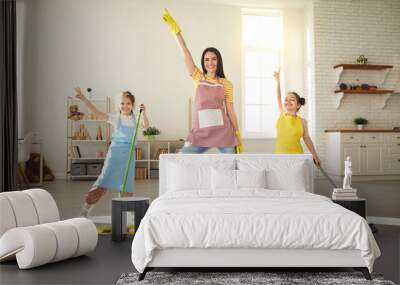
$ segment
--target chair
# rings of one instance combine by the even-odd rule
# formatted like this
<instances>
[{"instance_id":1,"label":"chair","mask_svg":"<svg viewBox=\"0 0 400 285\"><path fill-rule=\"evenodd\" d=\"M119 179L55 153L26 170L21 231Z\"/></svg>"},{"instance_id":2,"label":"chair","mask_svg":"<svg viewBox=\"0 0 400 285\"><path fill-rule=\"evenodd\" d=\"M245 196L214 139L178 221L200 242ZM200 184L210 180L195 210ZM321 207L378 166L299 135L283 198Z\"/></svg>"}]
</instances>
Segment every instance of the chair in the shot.
<instances>
[{"instance_id":1,"label":"chair","mask_svg":"<svg viewBox=\"0 0 400 285\"><path fill-rule=\"evenodd\" d=\"M18 165L17 180L17 184L20 190L21 189L23 188L23 183L25 184L28 189L30 187L28 178L25 174L23 166L24 163L29 160L31 152L32 144L34 137L35 136L33 132L29 132L29 133L25 135L23 139L19 139L18 142Z\"/></svg>"},{"instance_id":2,"label":"chair","mask_svg":"<svg viewBox=\"0 0 400 285\"><path fill-rule=\"evenodd\" d=\"M83 255L92 251L96 248L98 239L97 230L94 224L91 220L84 218L76 218L60 221L60 217L58 208L52 196L46 191L42 189L31 189L22 191L4 192L0 193L0 262L16 259L20 269L26 269Z\"/></svg>"}]
</instances>

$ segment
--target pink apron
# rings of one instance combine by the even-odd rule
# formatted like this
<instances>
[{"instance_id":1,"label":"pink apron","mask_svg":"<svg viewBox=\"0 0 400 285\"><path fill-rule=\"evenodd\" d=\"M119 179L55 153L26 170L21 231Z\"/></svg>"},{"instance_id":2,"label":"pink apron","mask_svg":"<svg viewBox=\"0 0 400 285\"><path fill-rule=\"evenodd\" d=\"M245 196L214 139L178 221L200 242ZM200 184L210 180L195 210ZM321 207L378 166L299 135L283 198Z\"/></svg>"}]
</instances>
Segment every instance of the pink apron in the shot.
<instances>
[{"instance_id":1,"label":"pink apron","mask_svg":"<svg viewBox=\"0 0 400 285\"><path fill-rule=\"evenodd\" d=\"M194 104L193 117L193 127L187 138L187 141L196 146L205 147L234 147L238 145L238 141L234 134L234 130L227 114L224 102L224 90L222 84L209 82L210 81L200 80L198 85Z\"/></svg>"}]
</instances>

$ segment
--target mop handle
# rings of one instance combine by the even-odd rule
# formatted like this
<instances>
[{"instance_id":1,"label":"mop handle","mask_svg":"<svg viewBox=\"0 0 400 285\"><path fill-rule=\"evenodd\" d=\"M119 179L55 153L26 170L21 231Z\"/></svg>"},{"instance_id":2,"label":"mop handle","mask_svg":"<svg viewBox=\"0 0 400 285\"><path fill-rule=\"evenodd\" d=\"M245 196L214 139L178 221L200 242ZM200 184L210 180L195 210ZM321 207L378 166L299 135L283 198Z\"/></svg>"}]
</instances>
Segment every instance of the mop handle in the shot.
<instances>
[{"instance_id":1,"label":"mop handle","mask_svg":"<svg viewBox=\"0 0 400 285\"><path fill-rule=\"evenodd\" d=\"M130 167L132 158L133 158L133 153L135 148L135 144L137 135L138 127L140 121L142 110L140 110L137 121L136 120L135 132L133 133L131 143L129 157L125 171L123 181L122 188L120 192L120 195L125 192L126 184Z\"/></svg>"},{"instance_id":2,"label":"mop handle","mask_svg":"<svg viewBox=\"0 0 400 285\"><path fill-rule=\"evenodd\" d=\"M333 187L334 185L334 188L338 188L338 187L334 181L332 179L320 165L317 165L317 166L319 169L328 180Z\"/></svg>"}]
</instances>

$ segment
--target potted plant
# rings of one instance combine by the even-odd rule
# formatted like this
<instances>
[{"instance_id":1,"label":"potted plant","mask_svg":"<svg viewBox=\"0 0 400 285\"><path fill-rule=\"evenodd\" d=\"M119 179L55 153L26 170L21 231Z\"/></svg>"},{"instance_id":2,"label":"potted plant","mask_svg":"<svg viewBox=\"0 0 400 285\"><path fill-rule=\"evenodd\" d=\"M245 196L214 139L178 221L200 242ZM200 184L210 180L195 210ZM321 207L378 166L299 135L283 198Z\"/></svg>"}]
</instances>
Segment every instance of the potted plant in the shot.
<instances>
[{"instance_id":1,"label":"potted plant","mask_svg":"<svg viewBox=\"0 0 400 285\"><path fill-rule=\"evenodd\" d=\"M353 122L357 125L357 129L359 130L363 130L365 124L366 125L368 122L368 120L364 118L360 117L358 117L354 119Z\"/></svg>"},{"instance_id":2,"label":"potted plant","mask_svg":"<svg viewBox=\"0 0 400 285\"><path fill-rule=\"evenodd\" d=\"M154 127L148 127L147 129L143 130L143 134L149 141L153 142L155 140L155 136L160 134L161 132L157 128L153 126Z\"/></svg>"}]
</instances>

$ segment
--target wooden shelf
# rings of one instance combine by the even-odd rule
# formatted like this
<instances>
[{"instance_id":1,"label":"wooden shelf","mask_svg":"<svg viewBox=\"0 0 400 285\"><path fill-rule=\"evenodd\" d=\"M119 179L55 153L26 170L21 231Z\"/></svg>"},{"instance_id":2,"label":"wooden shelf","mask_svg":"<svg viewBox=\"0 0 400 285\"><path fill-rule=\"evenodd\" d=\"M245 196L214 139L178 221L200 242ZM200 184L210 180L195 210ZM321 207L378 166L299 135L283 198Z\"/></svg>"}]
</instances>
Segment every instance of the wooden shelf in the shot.
<instances>
[{"instance_id":1,"label":"wooden shelf","mask_svg":"<svg viewBox=\"0 0 400 285\"><path fill-rule=\"evenodd\" d=\"M105 143L108 141L106 140L77 140L71 139L72 142L77 142L90 143L97 142L101 143Z\"/></svg>"},{"instance_id":2,"label":"wooden shelf","mask_svg":"<svg viewBox=\"0 0 400 285\"><path fill-rule=\"evenodd\" d=\"M339 64L334 66L334 69L341 68L345 69L362 70L380 70L393 68L393 66L391 65L382 65L364 64Z\"/></svg>"},{"instance_id":3,"label":"wooden shelf","mask_svg":"<svg viewBox=\"0 0 400 285\"><path fill-rule=\"evenodd\" d=\"M389 90L379 89L377 90L335 90L334 92L336 95L336 108L337 110L340 106L342 101L345 95L352 94L361 94L359 95L366 94L374 94L379 95L380 100L380 104L377 105L382 109L385 108L387 101L389 98L394 92L393 90Z\"/></svg>"},{"instance_id":4,"label":"wooden shelf","mask_svg":"<svg viewBox=\"0 0 400 285\"><path fill-rule=\"evenodd\" d=\"M364 64L338 64L333 67L335 71L336 81L339 87L341 82L343 74L345 70L349 70L353 73L356 72L357 78L363 78L363 71L377 71L370 74L370 76L373 75L376 79L372 85L375 85L379 87L382 87L390 71L394 67L391 65L386 65ZM379 95L379 102L378 106L382 109L385 107L387 102L389 98L394 92L394 90L379 89L373 90L344 90L341 89L333 91L336 95L336 110L340 107L342 101L345 95L352 94L374 94ZM371 85L371 81L369 84Z\"/></svg>"},{"instance_id":5,"label":"wooden shelf","mask_svg":"<svg viewBox=\"0 0 400 285\"><path fill-rule=\"evenodd\" d=\"M394 90L386 90L382 89L372 90L352 90L349 89L345 90L337 90L333 91L336 93L353 94L383 94L394 93Z\"/></svg>"},{"instance_id":6,"label":"wooden shelf","mask_svg":"<svg viewBox=\"0 0 400 285\"><path fill-rule=\"evenodd\" d=\"M371 132L376 133L395 133L400 132L400 130L394 129L385 129L379 128L381 129L375 128L377 129L371 128L367 128L362 130L354 129L345 129L347 128L342 129L336 128L338 129L325 129L324 132L333 132L352 133L367 133Z\"/></svg>"},{"instance_id":7,"label":"wooden shelf","mask_svg":"<svg viewBox=\"0 0 400 285\"><path fill-rule=\"evenodd\" d=\"M380 86L384 83L386 79L389 72L393 67L392 65L384 65L362 64L338 64L333 67L335 71L336 83L340 84L342 77L343 74L345 70L351 70L362 73L364 71L381 71L378 73L380 73L377 81L374 85Z\"/></svg>"},{"instance_id":8,"label":"wooden shelf","mask_svg":"<svg viewBox=\"0 0 400 285\"><path fill-rule=\"evenodd\" d=\"M68 119L74 122L100 122L105 123L108 121L104 120L100 120L88 119L84 119L78 120Z\"/></svg>"},{"instance_id":9,"label":"wooden shelf","mask_svg":"<svg viewBox=\"0 0 400 285\"><path fill-rule=\"evenodd\" d=\"M107 103L108 99L109 98L101 99L95 99L87 98L92 102L100 102ZM68 96L68 99L72 101L71 102L83 103L82 100L76 98L71 96Z\"/></svg>"},{"instance_id":10,"label":"wooden shelf","mask_svg":"<svg viewBox=\"0 0 400 285\"><path fill-rule=\"evenodd\" d=\"M69 158L72 160L78 160L82 161L87 160L103 160L106 158L104 157L82 157L78 158L74 157Z\"/></svg>"}]
</instances>

